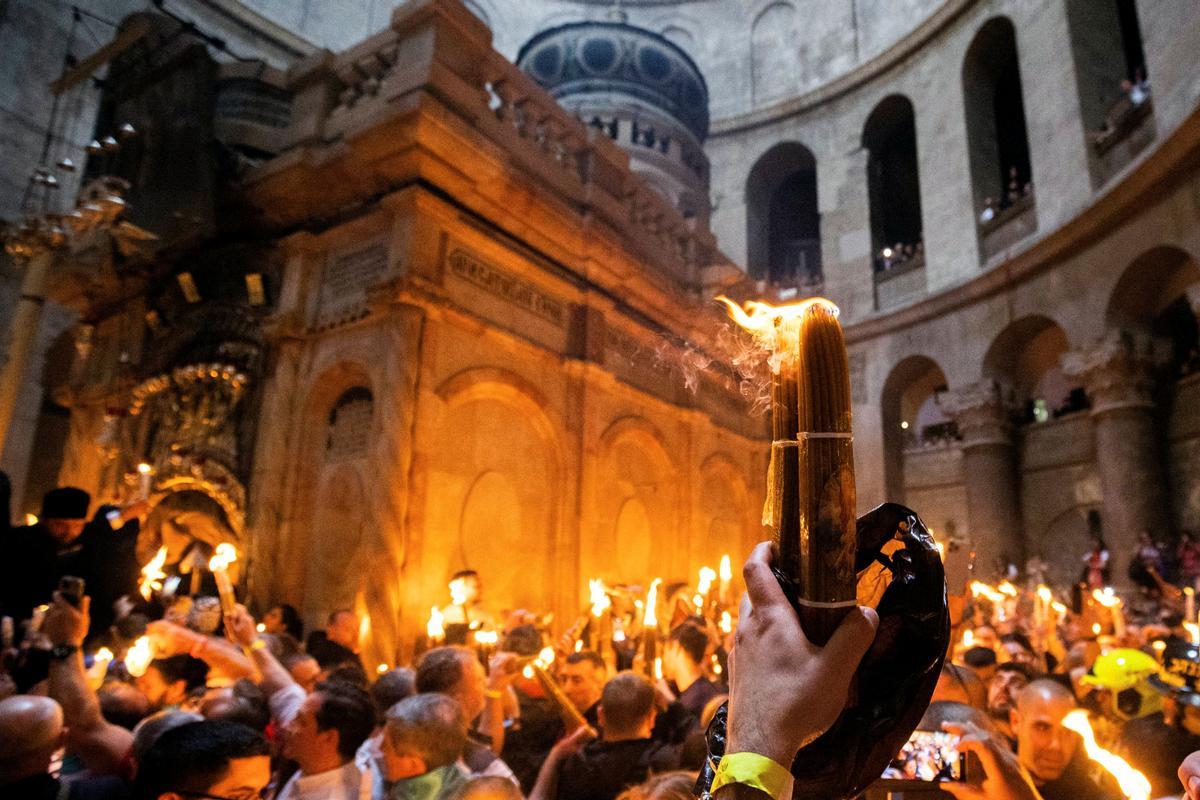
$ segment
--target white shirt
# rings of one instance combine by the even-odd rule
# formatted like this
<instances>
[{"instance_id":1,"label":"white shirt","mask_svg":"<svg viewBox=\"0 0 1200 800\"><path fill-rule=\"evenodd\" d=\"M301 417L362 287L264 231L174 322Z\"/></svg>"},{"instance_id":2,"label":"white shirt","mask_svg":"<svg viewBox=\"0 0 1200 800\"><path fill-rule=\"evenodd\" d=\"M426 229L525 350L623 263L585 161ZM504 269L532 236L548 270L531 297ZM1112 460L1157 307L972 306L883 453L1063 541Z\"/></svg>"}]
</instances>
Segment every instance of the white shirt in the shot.
<instances>
[{"instance_id":1,"label":"white shirt","mask_svg":"<svg viewBox=\"0 0 1200 800\"><path fill-rule=\"evenodd\" d=\"M371 783L369 775L364 774L352 760L339 768L312 775L305 775L299 771L285 784L275 800L371 800Z\"/></svg>"}]
</instances>

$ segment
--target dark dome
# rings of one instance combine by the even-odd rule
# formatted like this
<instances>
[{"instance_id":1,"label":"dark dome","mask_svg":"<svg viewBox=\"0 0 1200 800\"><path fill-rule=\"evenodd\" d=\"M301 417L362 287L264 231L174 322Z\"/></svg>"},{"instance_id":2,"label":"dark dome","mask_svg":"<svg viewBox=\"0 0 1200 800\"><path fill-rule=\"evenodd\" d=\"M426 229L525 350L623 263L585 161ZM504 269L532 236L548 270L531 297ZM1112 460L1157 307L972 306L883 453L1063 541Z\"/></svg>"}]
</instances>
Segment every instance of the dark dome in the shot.
<instances>
[{"instance_id":1,"label":"dark dome","mask_svg":"<svg viewBox=\"0 0 1200 800\"><path fill-rule=\"evenodd\" d=\"M597 93L621 93L655 106L679 121L703 143L709 129L708 92L703 76L691 58L675 44L660 35L622 22L608 21L582 21L551 28L536 35L522 47L517 57L517 65L559 99Z\"/></svg>"}]
</instances>

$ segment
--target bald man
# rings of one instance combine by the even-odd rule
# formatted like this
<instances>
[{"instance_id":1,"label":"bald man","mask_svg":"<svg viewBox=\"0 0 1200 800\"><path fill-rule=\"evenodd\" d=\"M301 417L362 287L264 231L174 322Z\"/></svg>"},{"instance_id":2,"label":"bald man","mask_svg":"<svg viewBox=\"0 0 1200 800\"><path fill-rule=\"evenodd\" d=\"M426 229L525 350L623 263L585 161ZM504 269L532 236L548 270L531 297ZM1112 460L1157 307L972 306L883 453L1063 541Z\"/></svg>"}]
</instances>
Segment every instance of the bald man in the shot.
<instances>
[{"instance_id":1,"label":"bald man","mask_svg":"<svg viewBox=\"0 0 1200 800\"><path fill-rule=\"evenodd\" d=\"M17 695L0 701L0 798L29 798L33 800L53 800L57 798L100 800L123 797L123 784L118 778L95 778L73 782L65 795L61 794L61 782L48 773L52 756L65 742L62 710L58 703L48 697Z\"/></svg>"},{"instance_id":2,"label":"bald man","mask_svg":"<svg viewBox=\"0 0 1200 800\"><path fill-rule=\"evenodd\" d=\"M1011 726L1017 740L1017 759L1033 778L1044 800L1075 800L1079 798L1114 798L1118 796L1093 782L1089 776L1088 761L1082 749L1078 735L1063 726L1062 721L1076 706L1073 693L1059 682L1046 679L1032 681L1017 695L1016 706L1010 713Z\"/></svg>"}]
</instances>

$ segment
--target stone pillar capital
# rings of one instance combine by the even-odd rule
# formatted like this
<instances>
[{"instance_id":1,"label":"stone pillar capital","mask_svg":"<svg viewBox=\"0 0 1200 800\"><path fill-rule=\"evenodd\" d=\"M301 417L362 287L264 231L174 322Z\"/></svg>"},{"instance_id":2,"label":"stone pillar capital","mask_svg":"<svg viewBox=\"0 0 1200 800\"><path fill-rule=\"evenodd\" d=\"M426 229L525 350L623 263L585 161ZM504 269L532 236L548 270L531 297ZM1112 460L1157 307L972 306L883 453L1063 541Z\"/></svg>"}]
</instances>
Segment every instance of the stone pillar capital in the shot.
<instances>
[{"instance_id":1,"label":"stone pillar capital","mask_svg":"<svg viewBox=\"0 0 1200 800\"><path fill-rule=\"evenodd\" d=\"M1010 409L998 384L991 379L951 389L940 396L938 403L944 413L954 420L963 441L963 448L969 448L984 445L1008 445L1012 444Z\"/></svg>"},{"instance_id":2,"label":"stone pillar capital","mask_svg":"<svg viewBox=\"0 0 1200 800\"><path fill-rule=\"evenodd\" d=\"M1153 407L1154 370L1162 360L1161 349L1151 337L1113 330L1090 347L1063 354L1062 365L1065 375L1081 381L1092 404L1092 415L1097 415L1125 409L1148 409Z\"/></svg>"}]
</instances>

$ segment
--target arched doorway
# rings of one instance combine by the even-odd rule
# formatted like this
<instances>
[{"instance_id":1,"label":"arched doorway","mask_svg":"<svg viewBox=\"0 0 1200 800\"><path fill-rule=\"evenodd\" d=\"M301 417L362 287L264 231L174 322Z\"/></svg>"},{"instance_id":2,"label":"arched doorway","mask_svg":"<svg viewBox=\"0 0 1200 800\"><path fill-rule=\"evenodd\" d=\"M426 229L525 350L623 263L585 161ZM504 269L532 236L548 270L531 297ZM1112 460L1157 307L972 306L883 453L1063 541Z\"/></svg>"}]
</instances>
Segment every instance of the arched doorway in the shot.
<instances>
[{"instance_id":1,"label":"arched doorway","mask_svg":"<svg viewBox=\"0 0 1200 800\"><path fill-rule=\"evenodd\" d=\"M871 113L863 129L863 146L868 150L867 175L872 239L877 268L895 263L897 258L915 254L923 238L915 118L911 101L902 95L892 95L882 100ZM884 249L892 250L891 256L882 256Z\"/></svg>"},{"instance_id":2,"label":"arched doorway","mask_svg":"<svg viewBox=\"0 0 1200 800\"><path fill-rule=\"evenodd\" d=\"M818 288L822 283L821 250L816 161L811 151L801 143L787 142L776 145L759 159L750 171L746 188L748 265L752 276L775 285Z\"/></svg>"},{"instance_id":3,"label":"arched doorway","mask_svg":"<svg viewBox=\"0 0 1200 800\"><path fill-rule=\"evenodd\" d=\"M904 502L905 494L904 454L907 449L953 441L957 435L952 423L941 410L936 398L948 388L945 374L937 363L925 356L909 356L893 368L884 384L881 397L885 467L885 485L888 499L897 502Z\"/></svg>"}]
</instances>

